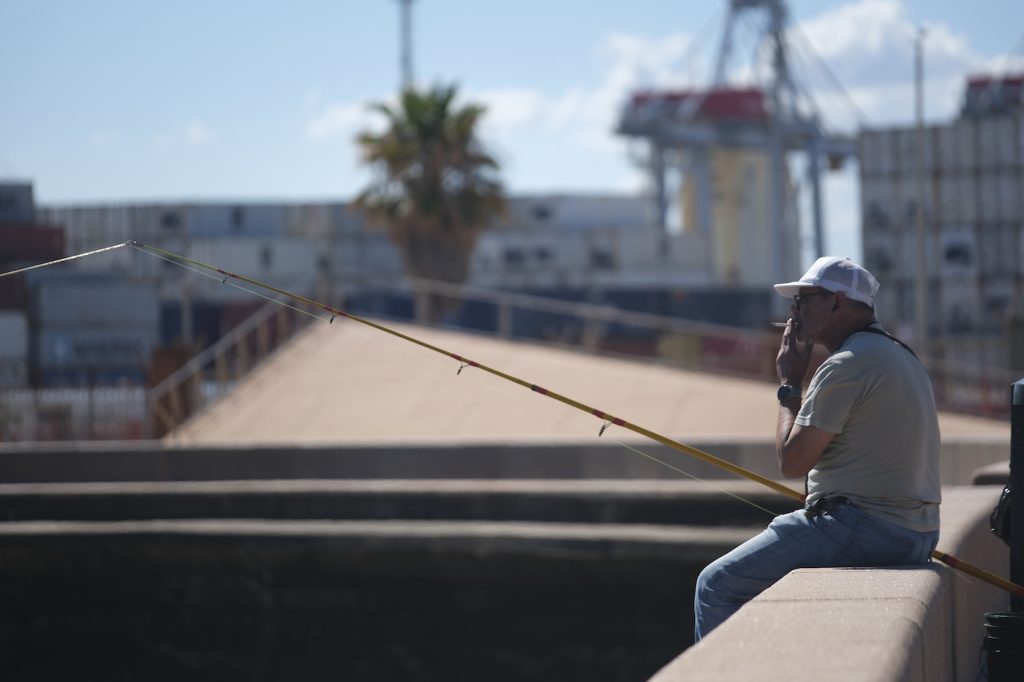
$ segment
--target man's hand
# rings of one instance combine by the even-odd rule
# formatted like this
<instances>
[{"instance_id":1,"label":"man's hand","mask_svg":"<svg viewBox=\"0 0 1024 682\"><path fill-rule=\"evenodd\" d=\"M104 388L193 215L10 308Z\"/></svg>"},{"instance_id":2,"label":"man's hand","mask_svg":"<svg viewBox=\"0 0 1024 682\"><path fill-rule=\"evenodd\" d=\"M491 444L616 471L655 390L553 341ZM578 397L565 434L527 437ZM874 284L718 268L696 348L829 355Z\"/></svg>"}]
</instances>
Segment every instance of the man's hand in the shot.
<instances>
[{"instance_id":1,"label":"man's hand","mask_svg":"<svg viewBox=\"0 0 1024 682\"><path fill-rule=\"evenodd\" d=\"M797 337L797 323L790 317L784 331L779 351L776 360L777 371L779 379L782 383L791 385L800 388L809 366L813 345L813 341L809 339L801 343Z\"/></svg>"},{"instance_id":2,"label":"man's hand","mask_svg":"<svg viewBox=\"0 0 1024 682\"><path fill-rule=\"evenodd\" d=\"M795 425L795 420L800 408L800 398L792 398L779 406L776 436L776 447L781 474L787 478L796 478L804 476L814 467L835 435L812 426ZM797 323L791 318L787 323L776 362L778 375L782 383L801 388L809 366L813 341L807 337L802 343L797 337Z\"/></svg>"}]
</instances>

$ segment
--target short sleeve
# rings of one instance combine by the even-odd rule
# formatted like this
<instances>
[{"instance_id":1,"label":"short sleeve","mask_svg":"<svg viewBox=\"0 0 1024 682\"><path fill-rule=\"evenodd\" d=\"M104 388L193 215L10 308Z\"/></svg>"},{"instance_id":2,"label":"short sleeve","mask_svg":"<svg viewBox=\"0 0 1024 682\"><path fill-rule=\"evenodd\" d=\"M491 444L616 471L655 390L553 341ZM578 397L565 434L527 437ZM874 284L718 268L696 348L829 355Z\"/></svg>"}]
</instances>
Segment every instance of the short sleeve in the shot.
<instances>
[{"instance_id":1,"label":"short sleeve","mask_svg":"<svg viewBox=\"0 0 1024 682\"><path fill-rule=\"evenodd\" d=\"M831 358L820 366L813 376L797 417L795 423L802 426L811 426L828 432L837 434L842 432L852 409L862 389L862 381L852 375L849 369L841 360Z\"/></svg>"}]
</instances>

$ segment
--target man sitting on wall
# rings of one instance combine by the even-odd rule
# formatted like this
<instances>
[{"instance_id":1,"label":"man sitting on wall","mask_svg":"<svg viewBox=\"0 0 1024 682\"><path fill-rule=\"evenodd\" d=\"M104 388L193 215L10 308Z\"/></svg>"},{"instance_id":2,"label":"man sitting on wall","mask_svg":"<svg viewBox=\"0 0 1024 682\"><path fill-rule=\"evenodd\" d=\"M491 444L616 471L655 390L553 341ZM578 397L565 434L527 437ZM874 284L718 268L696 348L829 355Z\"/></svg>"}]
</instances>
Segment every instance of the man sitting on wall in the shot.
<instances>
[{"instance_id":1,"label":"man sitting on wall","mask_svg":"<svg viewBox=\"0 0 1024 682\"><path fill-rule=\"evenodd\" d=\"M765 531L704 568L698 579L695 598L695 640L700 640L745 604L795 568L919 564L927 562L938 541L940 490L938 459L940 440L933 390L926 369L909 348L884 331L875 319L874 300L879 284L867 270L847 259L823 256L798 281L774 285L775 291L794 300L777 357L779 407L775 445L782 475L788 478L806 477L806 508L775 518ZM803 390L814 343L820 343L831 352Z\"/></svg>"}]
</instances>

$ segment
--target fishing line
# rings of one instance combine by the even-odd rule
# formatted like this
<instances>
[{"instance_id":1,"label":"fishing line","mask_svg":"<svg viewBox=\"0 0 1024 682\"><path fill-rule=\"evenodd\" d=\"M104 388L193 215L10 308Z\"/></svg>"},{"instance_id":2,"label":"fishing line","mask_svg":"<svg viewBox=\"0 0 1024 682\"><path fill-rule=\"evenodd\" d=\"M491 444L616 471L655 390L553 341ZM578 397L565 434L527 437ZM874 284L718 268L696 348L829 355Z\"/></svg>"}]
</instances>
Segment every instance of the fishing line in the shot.
<instances>
[{"instance_id":1,"label":"fishing line","mask_svg":"<svg viewBox=\"0 0 1024 682\"><path fill-rule=\"evenodd\" d=\"M456 360L466 366L471 366L593 415L604 421L621 426L669 447L707 462L740 476L748 478L791 498L803 502L803 493L696 448L671 439L665 436L543 387L489 366L461 356L417 338L351 313L339 310L301 295L286 291L264 282L224 270L204 262L131 240L127 244L147 253L159 253L220 274L226 283L228 278L235 278L261 288L275 292L327 312L334 316L344 317Z\"/></svg>"},{"instance_id":2,"label":"fishing line","mask_svg":"<svg viewBox=\"0 0 1024 682\"><path fill-rule=\"evenodd\" d=\"M465 379L499 395L513 400L531 409L566 422L583 433L589 430L590 426L557 411L543 406L536 401L528 400L518 392L511 391L502 384L493 384L485 381L473 374L466 373ZM716 491L733 498L774 518L778 514L738 494L728 490L694 474L616 438L610 436L608 440L664 467L688 477ZM451 368L431 355L417 355L405 346L390 338L384 338L384 343L390 348L409 357L429 363L447 374ZM359 326L350 326L346 329L377 341L377 335Z\"/></svg>"},{"instance_id":3,"label":"fishing line","mask_svg":"<svg viewBox=\"0 0 1024 682\"><path fill-rule=\"evenodd\" d=\"M71 261L93 255L114 250L130 245L130 242L125 242L87 252L66 257L43 263L21 268L10 272L0 273L0 278L14 275L37 269Z\"/></svg>"},{"instance_id":4,"label":"fishing line","mask_svg":"<svg viewBox=\"0 0 1024 682\"><path fill-rule=\"evenodd\" d=\"M221 284L225 284L247 293L254 295L271 302L275 303L320 320L327 320L328 318L319 315L292 305L280 297L274 298L255 290L240 285L236 283L213 275L207 272L183 262L179 262L156 253L151 254L151 255L174 265L178 266L212 280L216 281Z\"/></svg>"},{"instance_id":5,"label":"fishing line","mask_svg":"<svg viewBox=\"0 0 1024 682\"><path fill-rule=\"evenodd\" d=\"M219 273L221 282L226 283L232 278L256 286L330 314L332 323L335 317L347 318L460 362L459 372L466 367L474 367L597 417L603 422L600 433L613 424L628 429L666 446L761 484L792 499L803 502L805 495L791 488L691 446L684 444L560 394L483 364L466 358L383 325L251 278L226 271L215 266L136 241L131 241L0 274L0 278L120 248L127 245L154 256L163 255L183 264L190 264L207 271ZM1024 587L948 554L935 550L931 556L954 568L1018 596L1024 596ZM258 295L262 294L238 286L241 290ZM320 316L300 310L315 317ZM264 295L267 300L277 301ZM628 448L626 444L616 441Z\"/></svg>"}]
</instances>

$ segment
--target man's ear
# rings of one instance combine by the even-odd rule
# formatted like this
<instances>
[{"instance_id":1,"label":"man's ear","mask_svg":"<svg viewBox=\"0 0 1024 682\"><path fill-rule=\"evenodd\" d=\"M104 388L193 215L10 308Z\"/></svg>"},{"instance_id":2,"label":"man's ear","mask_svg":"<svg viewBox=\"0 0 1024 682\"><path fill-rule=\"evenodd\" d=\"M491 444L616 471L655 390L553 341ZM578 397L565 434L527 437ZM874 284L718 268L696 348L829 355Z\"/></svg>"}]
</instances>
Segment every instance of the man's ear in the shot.
<instances>
[{"instance_id":1,"label":"man's ear","mask_svg":"<svg viewBox=\"0 0 1024 682\"><path fill-rule=\"evenodd\" d=\"M841 292L836 292L834 295L834 300L832 310L834 312L838 310L841 302L845 301L845 295Z\"/></svg>"}]
</instances>

